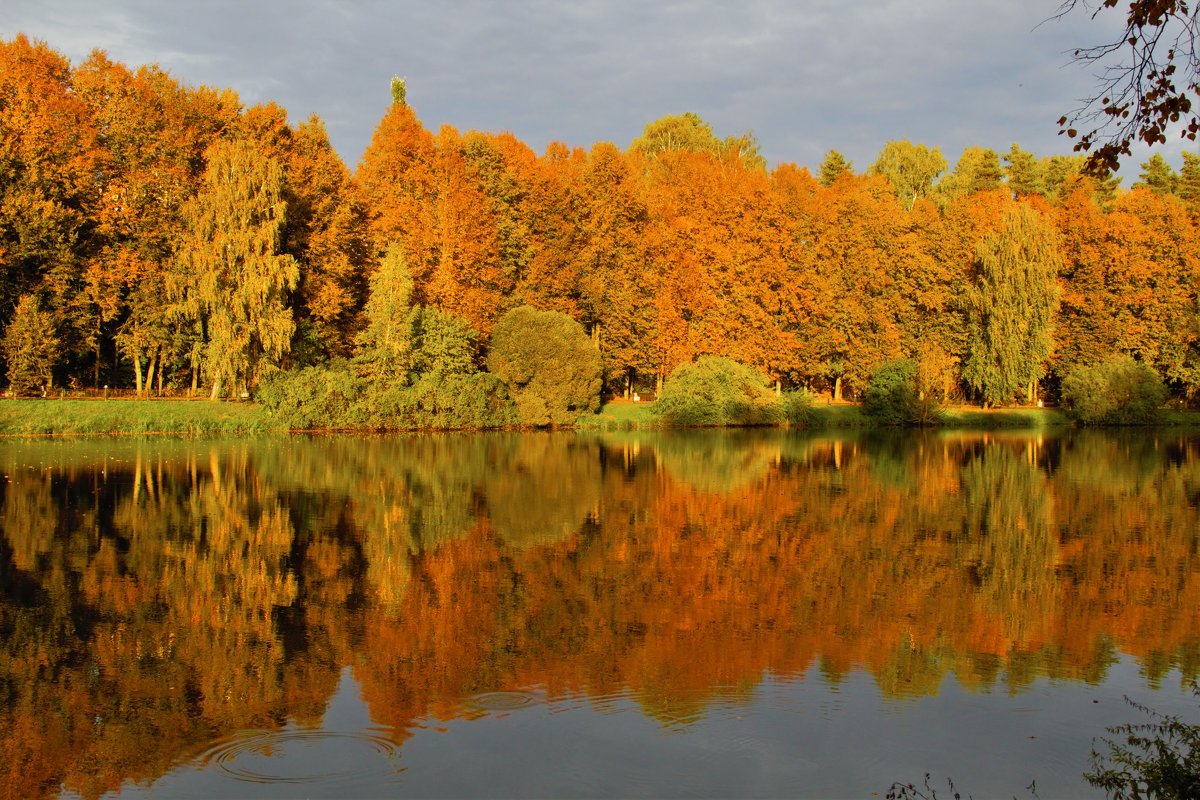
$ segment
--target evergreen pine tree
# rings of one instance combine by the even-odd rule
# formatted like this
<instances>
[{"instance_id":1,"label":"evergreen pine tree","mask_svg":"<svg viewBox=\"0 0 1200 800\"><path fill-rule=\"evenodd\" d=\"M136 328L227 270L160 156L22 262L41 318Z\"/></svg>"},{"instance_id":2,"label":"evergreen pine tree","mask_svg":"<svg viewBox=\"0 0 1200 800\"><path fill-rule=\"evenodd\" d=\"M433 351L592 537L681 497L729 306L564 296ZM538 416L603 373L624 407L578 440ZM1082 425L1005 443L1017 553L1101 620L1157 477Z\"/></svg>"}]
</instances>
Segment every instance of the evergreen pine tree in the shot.
<instances>
[{"instance_id":1,"label":"evergreen pine tree","mask_svg":"<svg viewBox=\"0 0 1200 800\"><path fill-rule=\"evenodd\" d=\"M59 341L56 337L52 313L41 310L37 297L28 293L20 298L11 321L5 331L2 347L7 366L7 379L10 387L18 393L52 385L52 371L59 353Z\"/></svg>"},{"instance_id":2,"label":"evergreen pine tree","mask_svg":"<svg viewBox=\"0 0 1200 800\"><path fill-rule=\"evenodd\" d=\"M824 186L829 187L843 174L852 174L853 168L852 162L848 161L838 151L830 149L819 167L818 174L819 182Z\"/></svg>"}]
</instances>

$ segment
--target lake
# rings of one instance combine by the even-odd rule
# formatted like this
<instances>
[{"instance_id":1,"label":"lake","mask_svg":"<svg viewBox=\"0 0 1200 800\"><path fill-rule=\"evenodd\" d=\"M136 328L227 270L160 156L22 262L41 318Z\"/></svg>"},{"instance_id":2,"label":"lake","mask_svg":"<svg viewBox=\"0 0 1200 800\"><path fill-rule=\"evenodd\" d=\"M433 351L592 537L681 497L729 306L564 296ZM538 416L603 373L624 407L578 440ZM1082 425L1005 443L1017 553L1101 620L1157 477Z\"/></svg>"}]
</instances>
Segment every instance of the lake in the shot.
<instances>
[{"instance_id":1,"label":"lake","mask_svg":"<svg viewBox=\"0 0 1200 800\"><path fill-rule=\"evenodd\" d=\"M0 797L247 797L870 797L929 773L940 794L948 778L974 797L1098 797L1082 778L1093 742L1110 725L1147 719L1124 698L1196 720L1198 703L1189 690L1200 668L1200 439L1183 433L802 433L749 431L488 434L275 438L242 442L101 439L0 442Z\"/></svg>"}]
</instances>

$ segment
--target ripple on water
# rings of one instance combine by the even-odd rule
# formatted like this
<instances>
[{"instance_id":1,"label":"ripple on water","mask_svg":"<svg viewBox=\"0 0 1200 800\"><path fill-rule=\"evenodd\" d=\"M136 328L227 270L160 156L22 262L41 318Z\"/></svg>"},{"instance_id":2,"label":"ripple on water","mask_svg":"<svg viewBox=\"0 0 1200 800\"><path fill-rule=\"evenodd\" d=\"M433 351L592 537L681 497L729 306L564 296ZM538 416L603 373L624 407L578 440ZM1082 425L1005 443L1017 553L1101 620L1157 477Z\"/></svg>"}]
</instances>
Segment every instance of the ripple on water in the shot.
<instances>
[{"instance_id":1,"label":"ripple on water","mask_svg":"<svg viewBox=\"0 0 1200 800\"><path fill-rule=\"evenodd\" d=\"M466 705L470 708L482 711L501 712L514 711L539 703L538 697L530 692L516 691L494 691L477 694L467 700Z\"/></svg>"},{"instance_id":2,"label":"ripple on water","mask_svg":"<svg viewBox=\"0 0 1200 800\"><path fill-rule=\"evenodd\" d=\"M349 732L283 729L279 730L247 730L218 741L201 757L200 763L235 780L261 784L301 784L334 783L365 778L386 778L404 771L399 765L400 751L397 745L382 735L369 731Z\"/></svg>"}]
</instances>

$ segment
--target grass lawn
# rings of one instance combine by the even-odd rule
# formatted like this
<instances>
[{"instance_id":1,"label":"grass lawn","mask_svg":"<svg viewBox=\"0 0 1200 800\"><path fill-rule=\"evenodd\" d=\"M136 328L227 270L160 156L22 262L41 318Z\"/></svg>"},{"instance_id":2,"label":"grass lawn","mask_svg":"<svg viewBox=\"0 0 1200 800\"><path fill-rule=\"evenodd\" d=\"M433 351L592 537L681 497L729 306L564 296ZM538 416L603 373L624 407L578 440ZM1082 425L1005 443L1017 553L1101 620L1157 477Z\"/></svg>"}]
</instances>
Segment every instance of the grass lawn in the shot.
<instances>
[{"instance_id":1,"label":"grass lawn","mask_svg":"<svg viewBox=\"0 0 1200 800\"><path fill-rule=\"evenodd\" d=\"M944 409L942 427L953 429L976 429L983 430L1006 429L1031 429L1036 430L1055 427L1070 427L1074 424L1061 410L1051 408L1017 407L984 410L976 406L955 406Z\"/></svg>"},{"instance_id":2,"label":"grass lawn","mask_svg":"<svg viewBox=\"0 0 1200 800\"><path fill-rule=\"evenodd\" d=\"M67 435L147 435L160 434L192 436L253 435L280 430L279 426L258 404L201 400L73 399L0 399L0 436ZM946 408L940 428L954 430L1039 429L1071 427L1072 421L1059 409L1009 408L983 410L969 405ZM663 423L653 414L654 403L616 399L605 404L598 413L581 416L576 427L587 430L619 430L661 428ZM809 429L873 427L857 404L813 404L809 424L794 427ZM1163 415L1162 425L1175 427L1200 427L1200 412L1172 410Z\"/></svg>"},{"instance_id":3,"label":"grass lawn","mask_svg":"<svg viewBox=\"0 0 1200 800\"><path fill-rule=\"evenodd\" d=\"M976 406L954 406L944 409L941 428L953 430L1036 430L1071 427L1073 423L1064 412L1055 408L1014 407L983 410ZM664 427L653 413L654 403L635 403L622 399L607 402L597 414L582 416L577 424L580 429L636 429ZM839 428L868 428L873 426L857 404L844 403L832 404L818 404L811 406L811 421L807 424L793 427L808 429ZM1168 411L1163 415L1162 426L1200 426L1200 411Z\"/></svg>"},{"instance_id":4,"label":"grass lawn","mask_svg":"<svg viewBox=\"0 0 1200 800\"><path fill-rule=\"evenodd\" d=\"M206 401L111 399L107 400L5 399L0 402L0 435L13 436L79 434L145 435L162 434L205 436L266 433L272 428L270 419L256 404Z\"/></svg>"},{"instance_id":5,"label":"grass lawn","mask_svg":"<svg viewBox=\"0 0 1200 800\"><path fill-rule=\"evenodd\" d=\"M618 397L604 404L597 414L586 414L580 417L576 427L583 429L626 429L660 427L662 425L652 413L654 403L648 402L635 403Z\"/></svg>"}]
</instances>

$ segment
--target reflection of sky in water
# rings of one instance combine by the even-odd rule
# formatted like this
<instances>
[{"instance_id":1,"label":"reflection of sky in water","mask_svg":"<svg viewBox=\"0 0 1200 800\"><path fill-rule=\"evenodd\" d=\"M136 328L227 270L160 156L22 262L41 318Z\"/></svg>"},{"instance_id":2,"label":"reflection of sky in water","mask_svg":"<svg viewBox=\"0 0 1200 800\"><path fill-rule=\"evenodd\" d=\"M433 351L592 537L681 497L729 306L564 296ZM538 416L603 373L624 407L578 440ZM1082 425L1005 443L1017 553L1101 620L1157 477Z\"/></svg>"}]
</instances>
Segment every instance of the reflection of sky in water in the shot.
<instances>
[{"instance_id":1,"label":"reflection of sky in water","mask_svg":"<svg viewBox=\"0 0 1200 800\"><path fill-rule=\"evenodd\" d=\"M1163 712L1195 717L1195 700L1178 689L1178 673L1169 674L1160 691L1149 689L1135 662L1123 657L1100 686L1040 679L1017 695L966 692L951 676L934 696L899 700L883 698L869 674L855 670L837 685L828 684L815 669L799 680L765 679L746 700L715 701L690 725L670 725L641 713L635 698L625 694L596 698L576 695L550 699L539 689L504 696L483 693L453 720L422 719L409 728L410 737L392 753L371 743L388 732L372 724L351 669L345 668L319 729L309 745L283 742L267 759L251 750L222 764L198 759L148 786L126 786L121 797L464 797L468 796L739 797L864 797L885 793L893 779L920 783L927 771L939 792L949 776L964 795L1030 797L1026 787L1034 780L1040 797L1095 797L1083 779L1093 738L1110 725L1143 719L1123 698L1127 696ZM287 776L288 782L247 782L239 774Z\"/></svg>"}]
</instances>

